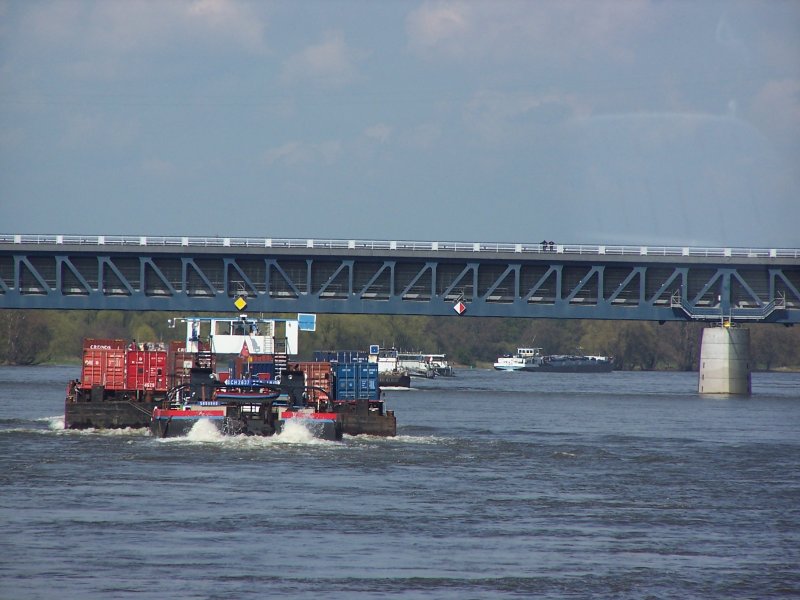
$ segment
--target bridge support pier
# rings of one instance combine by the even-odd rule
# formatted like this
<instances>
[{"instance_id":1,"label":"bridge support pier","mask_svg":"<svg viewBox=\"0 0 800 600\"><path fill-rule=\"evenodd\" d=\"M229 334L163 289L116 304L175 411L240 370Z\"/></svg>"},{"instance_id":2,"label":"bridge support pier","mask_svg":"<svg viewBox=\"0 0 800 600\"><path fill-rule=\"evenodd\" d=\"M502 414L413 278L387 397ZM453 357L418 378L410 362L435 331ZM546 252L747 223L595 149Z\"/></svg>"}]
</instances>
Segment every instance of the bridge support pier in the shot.
<instances>
[{"instance_id":1,"label":"bridge support pier","mask_svg":"<svg viewBox=\"0 0 800 600\"><path fill-rule=\"evenodd\" d=\"M748 329L726 326L709 327L703 331L700 356L699 383L699 392L703 394L722 394L745 395L751 395L751 378L749 354L750 350L750 333Z\"/></svg>"}]
</instances>

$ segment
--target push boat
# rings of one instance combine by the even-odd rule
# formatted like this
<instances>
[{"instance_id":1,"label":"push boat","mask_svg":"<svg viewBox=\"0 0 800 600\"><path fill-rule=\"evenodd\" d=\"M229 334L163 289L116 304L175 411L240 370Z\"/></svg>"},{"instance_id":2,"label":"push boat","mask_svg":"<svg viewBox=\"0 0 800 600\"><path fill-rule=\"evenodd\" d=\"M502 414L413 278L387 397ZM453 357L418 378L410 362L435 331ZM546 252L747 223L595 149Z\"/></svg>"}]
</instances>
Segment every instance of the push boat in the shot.
<instances>
[{"instance_id":1,"label":"push boat","mask_svg":"<svg viewBox=\"0 0 800 600\"><path fill-rule=\"evenodd\" d=\"M65 429L149 428L155 437L183 436L200 420L211 421L223 434L270 435L281 433L290 421L301 422L314 434L327 439L340 439L344 435L396 436L396 420L393 411L386 410L378 380L377 365L289 361L297 352L298 331L303 330L301 318L315 315L298 315L298 319L252 319L240 314L235 317L191 317L184 319L187 331L185 340L161 344L92 339L84 340L82 377L69 382L65 401Z\"/></svg>"},{"instance_id":2,"label":"push boat","mask_svg":"<svg viewBox=\"0 0 800 600\"><path fill-rule=\"evenodd\" d=\"M150 427L152 435L160 438L185 436L201 420L209 421L221 433L227 435L256 435L267 436L281 433L289 421L299 422L315 437L330 440L341 440L344 431L343 421L330 402L325 389L305 387L304 372L298 371L284 371L283 379L286 383L256 379L239 379L199 386L186 385L175 390L171 400L153 410ZM309 397L319 391L320 402L309 403Z\"/></svg>"},{"instance_id":3,"label":"push boat","mask_svg":"<svg viewBox=\"0 0 800 600\"><path fill-rule=\"evenodd\" d=\"M507 371L574 373L604 373L613 371L613 357L596 355L544 355L541 348L527 347L529 348L518 348L515 354L498 357L494 365L494 370Z\"/></svg>"}]
</instances>

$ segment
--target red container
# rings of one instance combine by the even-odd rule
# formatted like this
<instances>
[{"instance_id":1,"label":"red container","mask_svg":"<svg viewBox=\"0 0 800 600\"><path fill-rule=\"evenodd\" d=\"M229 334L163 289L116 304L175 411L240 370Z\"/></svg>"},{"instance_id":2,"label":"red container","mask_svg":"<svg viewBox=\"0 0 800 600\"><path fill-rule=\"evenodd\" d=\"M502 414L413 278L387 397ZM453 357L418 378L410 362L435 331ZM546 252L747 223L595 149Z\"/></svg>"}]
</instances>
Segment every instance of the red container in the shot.
<instances>
[{"instance_id":1,"label":"red container","mask_svg":"<svg viewBox=\"0 0 800 600\"><path fill-rule=\"evenodd\" d=\"M170 353L186 352L186 342L183 340L173 340L169 342L168 349ZM210 347L208 343L199 340L198 345L199 351L210 351Z\"/></svg>"},{"instance_id":2,"label":"red container","mask_svg":"<svg viewBox=\"0 0 800 600\"><path fill-rule=\"evenodd\" d=\"M309 402L327 401L331 396L333 379L330 363L326 362L301 362L297 364L297 368L305 373L305 385L309 388L308 393Z\"/></svg>"},{"instance_id":3,"label":"red container","mask_svg":"<svg viewBox=\"0 0 800 600\"><path fill-rule=\"evenodd\" d=\"M207 353L202 355L202 360L198 360L198 354L186 351L186 345L185 341L171 341L168 348L167 363L167 383L168 387L183 385L190 383L191 377L191 370L194 368L206 368L214 371L216 367L216 356L211 354L207 344L199 343L200 352Z\"/></svg>"},{"instance_id":4,"label":"red container","mask_svg":"<svg viewBox=\"0 0 800 600\"><path fill-rule=\"evenodd\" d=\"M167 355L166 351L128 350L126 360L126 390L143 390L166 391L168 387L167 366Z\"/></svg>"},{"instance_id":5,"label":"red container","mask_svg":"<svg viewBox=\"0 0 800 600\"><path fill-rule=\"evenodd\" d=\"M126 341L122 339L110 339L86 338L83 342L83 346L84 350L90 349L91 350L101 350L124 349L126 346Z\"/></svg>"},{"instance_id":6,"label":"red container","mask_svg":"<svg viewBox=\"0 0 800 600\"><path fill-rule=\"evenodd\" d=\"M186 352L186 345L185 341L179 340L181 341L170 341L169 344L168 350L171 354L183 352Z\"/></svg>"},{"instance_id":7,"label":"red container","mask_svg":"<svg viewBox=\"0 0 800 600\"><path fill-rule=\"evenodd\" d=\"M194 364L194 354L181 351L170 354L168 380L170 386L179 386L190 382L191 370Z\"/></svg>"},{"instance_id":8,"label":"red container","mask_svg":"<svg viewBox=\"0 0 800 600\"><path fill-rule=\"evenodd\" d=\"M85 389L90 389L95 386L102 386L109 390L120 390L125 389L125 351L124 346L116 348L104 343L84 344L82 374L80 388Z\"/></svg>"}]
</instances>

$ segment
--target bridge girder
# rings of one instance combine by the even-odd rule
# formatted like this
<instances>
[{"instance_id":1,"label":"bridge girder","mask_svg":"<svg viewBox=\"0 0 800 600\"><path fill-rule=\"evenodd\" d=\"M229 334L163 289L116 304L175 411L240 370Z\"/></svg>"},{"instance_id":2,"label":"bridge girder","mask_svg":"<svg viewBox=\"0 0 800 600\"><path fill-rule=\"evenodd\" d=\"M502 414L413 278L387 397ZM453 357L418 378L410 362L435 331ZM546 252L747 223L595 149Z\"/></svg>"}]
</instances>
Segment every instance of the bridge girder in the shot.
<instances>
[{"instance_id":1,"label":"bridge girder","mask_svg":"<svg viewBox=\"0 0 800 600\"><path fill-rule=\"evenodd\" d=\"M281 248L164 246L0 243L0 308L59 309L157 310L191 312L235 312L234 299L244 297L248 311L275 313L300 312L361 314L456 315L453 306L460 300L466 304L466 316L674 321L687 320L748 320L791 324L800 322L800 262L796 254L784 257L766 255L697 257L685 251L672 255L571 253L562 245L555 251L487 251L475 244L471 250L372 248L303 246Z\"/></svg>"}]
</instances>

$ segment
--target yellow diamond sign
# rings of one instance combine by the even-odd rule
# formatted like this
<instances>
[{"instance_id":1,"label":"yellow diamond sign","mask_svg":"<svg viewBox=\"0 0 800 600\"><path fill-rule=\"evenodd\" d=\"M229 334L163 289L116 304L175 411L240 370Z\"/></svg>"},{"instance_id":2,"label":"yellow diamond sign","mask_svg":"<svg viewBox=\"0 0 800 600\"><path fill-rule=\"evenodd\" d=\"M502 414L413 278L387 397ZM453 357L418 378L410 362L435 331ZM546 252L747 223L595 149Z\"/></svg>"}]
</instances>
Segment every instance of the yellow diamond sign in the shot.
<instances>
[{"instance_id":1,"label":"yellow diamond sign","mask_svg":"<svg viewBox=\"0 0 800 600\"><path fill-rule=\"evenodd\" d=\"M247 305L247 304L243 297L239 296L235 301L234 304L236 308L240 311L244 309Z\"/></svg>"}]
</instances>

